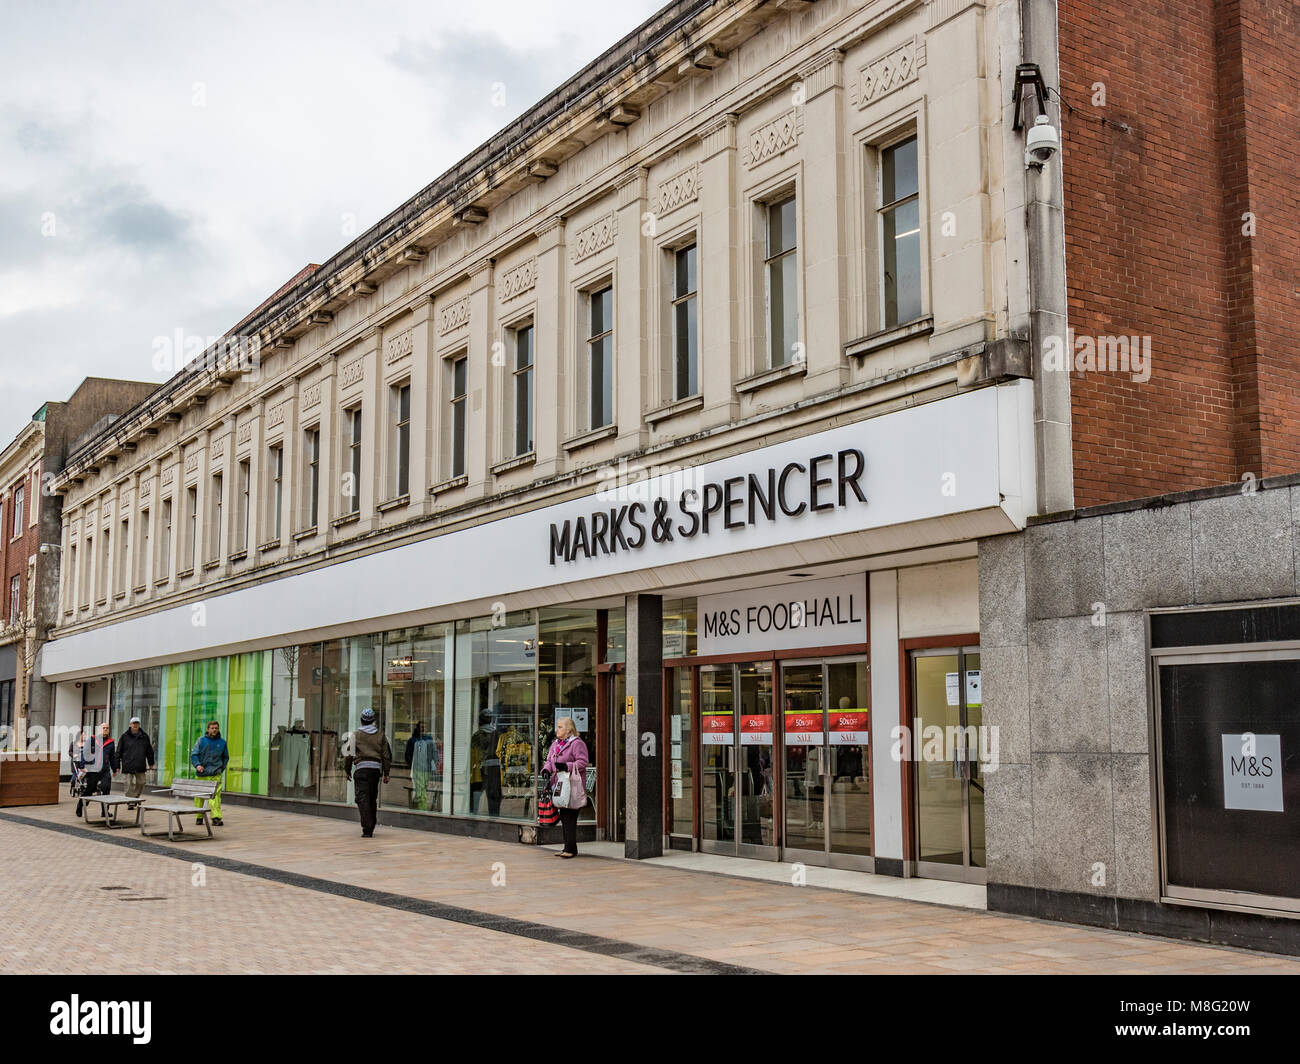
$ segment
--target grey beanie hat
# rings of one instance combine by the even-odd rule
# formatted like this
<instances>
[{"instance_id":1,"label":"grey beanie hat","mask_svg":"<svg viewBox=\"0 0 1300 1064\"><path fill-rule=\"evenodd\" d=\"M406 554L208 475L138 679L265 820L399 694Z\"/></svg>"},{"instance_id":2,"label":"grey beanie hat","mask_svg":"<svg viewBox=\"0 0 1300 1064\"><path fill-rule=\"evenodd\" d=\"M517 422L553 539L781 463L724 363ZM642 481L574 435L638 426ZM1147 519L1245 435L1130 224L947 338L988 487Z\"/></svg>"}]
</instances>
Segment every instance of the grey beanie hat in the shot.
<instances>
[{"instance_id":1,"label":"grey beanie hat","mask_svg":"<svg viewBox=\"0 0 1300 1064\"><path fill-rule=\"evenodd\" d=\"M361 722L366 724L371 723L375 720L375 711L369 707L361 711L360 718Z\"/></svg>"}]
</instances>

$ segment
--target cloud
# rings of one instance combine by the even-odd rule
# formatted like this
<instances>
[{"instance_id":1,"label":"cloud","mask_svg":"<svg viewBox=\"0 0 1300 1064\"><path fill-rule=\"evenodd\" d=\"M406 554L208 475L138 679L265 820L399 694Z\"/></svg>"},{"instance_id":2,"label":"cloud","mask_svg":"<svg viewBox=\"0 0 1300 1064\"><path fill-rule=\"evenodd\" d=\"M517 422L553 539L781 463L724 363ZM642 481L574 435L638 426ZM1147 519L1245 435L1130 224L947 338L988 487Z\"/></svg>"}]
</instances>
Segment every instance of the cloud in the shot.
<instances>
[{"instance_id":1,"label":"cloud","mask_svg":"<svg viewBox=\"0 0 1300 1064\"><path fill-rule=\"evenodd\" d=\"M122 6L59 3L19 5L6 14L5 78L0 79L0 447L46 399L64 399L86 374L163 380L150 366L151 339L175 332L217 336L310 261L323 261L431 181L655 11L656 0L537 2L533 0L493 0L492 4L431 4L424 0L390 0L359 18L351 0L289 0L258 6L222 0L197 6L150 0Z\"/></svg>"},{"instance_id":2,"label":"cloud","mask_svg":"<svg viewBox=\"0 0 1300 1064\"><path fill-rule=\"evenodd\" d=\"M169 209L155 199L146 188L138 184L125 183L95 190L91 200L89 214L94 239L127 248L152 251L164 250L182 253L192 241L191 221L185 213Z\"/></svg>"}]
</instances>

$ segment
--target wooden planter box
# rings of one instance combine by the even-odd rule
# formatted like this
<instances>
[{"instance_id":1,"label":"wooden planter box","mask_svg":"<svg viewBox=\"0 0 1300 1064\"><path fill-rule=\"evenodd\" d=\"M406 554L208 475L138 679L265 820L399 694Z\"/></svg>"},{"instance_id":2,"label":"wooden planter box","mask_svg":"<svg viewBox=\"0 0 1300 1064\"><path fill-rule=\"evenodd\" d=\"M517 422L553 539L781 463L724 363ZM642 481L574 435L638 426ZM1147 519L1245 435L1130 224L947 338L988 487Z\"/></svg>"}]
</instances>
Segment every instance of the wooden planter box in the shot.
<instances>
[{"instance_id":1,"label":"wooden planter box","mask_svg":"<svg viewBox=\"0 0 1300 1064\"><path fill-rule=\"evenodd\" d=\"M16 754L0 754L0 807L57 804L59 797L59 779L60 755L39 755L41 759L35 760Z\"/></svg>"}]
</instances>

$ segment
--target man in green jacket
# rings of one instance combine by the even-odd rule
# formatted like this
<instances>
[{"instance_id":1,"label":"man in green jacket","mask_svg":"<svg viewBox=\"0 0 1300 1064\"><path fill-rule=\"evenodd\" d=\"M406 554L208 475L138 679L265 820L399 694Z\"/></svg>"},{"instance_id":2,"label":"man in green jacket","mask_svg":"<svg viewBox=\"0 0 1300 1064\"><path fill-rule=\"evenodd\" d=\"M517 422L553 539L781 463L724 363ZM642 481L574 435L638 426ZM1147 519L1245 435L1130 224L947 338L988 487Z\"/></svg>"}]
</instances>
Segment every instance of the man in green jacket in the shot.
<instances>
[{"instance_id":1,"label":"man in green jacket","mask_svg":"<svg viewBox=\"0 0 1300 1064\"><path fill-rule=\"evenodd\" d=\"M391 749L385 734L376 726L374 709L366 708L360 714L360 727L353 732L351 750L345 757L344 769L349 779L354 782L355 800L359 809L363 838L373 837L377 818L378 789L381 777L384 783L388 783L392 757Z\"/></svg>"}]
</instances>

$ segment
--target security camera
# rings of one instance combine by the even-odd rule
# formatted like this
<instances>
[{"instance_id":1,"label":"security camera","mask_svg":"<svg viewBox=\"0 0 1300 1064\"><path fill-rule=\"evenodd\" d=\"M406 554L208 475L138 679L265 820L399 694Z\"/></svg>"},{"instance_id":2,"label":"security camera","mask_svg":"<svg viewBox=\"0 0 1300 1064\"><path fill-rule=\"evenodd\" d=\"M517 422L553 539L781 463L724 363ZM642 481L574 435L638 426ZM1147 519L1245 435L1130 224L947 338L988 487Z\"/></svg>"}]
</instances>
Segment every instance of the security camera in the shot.
<instances>
[{"instance_id":1,"label":"security camera","mask_svg":"<svg viewBox=\"0 0 1300 1064\"><path fill-rule=\"evenodd\" d=\"M1033 127L1029 130L1026 139L1025 163L1027 168L1040 169L1061 149L1059 136L1047 115L1039 115L1035 120Z\"/></svg>"}]
</instances>

